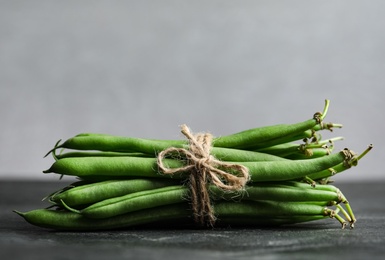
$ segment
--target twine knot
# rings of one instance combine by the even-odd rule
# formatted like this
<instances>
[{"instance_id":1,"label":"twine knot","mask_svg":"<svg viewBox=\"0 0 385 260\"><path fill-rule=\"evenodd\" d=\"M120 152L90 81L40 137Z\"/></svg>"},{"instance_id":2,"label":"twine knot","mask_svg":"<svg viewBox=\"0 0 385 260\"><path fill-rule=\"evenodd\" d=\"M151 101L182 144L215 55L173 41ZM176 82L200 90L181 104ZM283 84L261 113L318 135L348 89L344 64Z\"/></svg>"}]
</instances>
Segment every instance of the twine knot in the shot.
<instances>
[{"instance_id":1,"label":"twine knot","mask_svg":"<svg viewBox=\"0 0 385 260\"><path fill-rule=\"evenodd\" d=\"M210 198L209 193L208 185L212 184L225 191L238 191L243 189L249 180L249 175L248 168L242 165L220 161L210 154L213 136L208 133L200 133L193 135L186 125L181 125L181 131L190 143L188 149L171 147L159 153L157 159L157 163L160 170L163 174L171 174L188 171L190 173L189 178L189 182L192 208L195 222L200 225L206 225L213 226L216 220ZM187 164L179 168L168 168L163 164L163 160L166 156L175 154L184 155L187 160Z\"/></svg>"}]
</instances>

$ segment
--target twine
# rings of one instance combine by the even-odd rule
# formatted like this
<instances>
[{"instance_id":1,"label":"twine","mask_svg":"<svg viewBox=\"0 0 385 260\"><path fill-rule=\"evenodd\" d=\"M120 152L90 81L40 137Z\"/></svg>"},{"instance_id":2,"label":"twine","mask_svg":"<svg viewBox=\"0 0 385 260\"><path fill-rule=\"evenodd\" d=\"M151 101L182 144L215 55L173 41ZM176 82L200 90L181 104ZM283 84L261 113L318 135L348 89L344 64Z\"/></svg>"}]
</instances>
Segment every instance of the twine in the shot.
<instances>
[{"instance_id":1,"label":"twine","mask_svg":"<svg viewBox=\"0 0 385 260\"><path fill-rule=\"evenodd\" d=\"M213 226L216 219L209 195L208 185L212 184L225 191L238 191L244 188L249 179L248 168L242 165L220 161L210 154L213 136L208 133L201 133L193 135L190 130L186 125L181 125L181 131L189 142L189 149L171 147L162 151L158 154L157 161L158 166L161 172L165 174L174 174L178 172L189 172L189 186L191 194L191 201L194 219L195 223L204 226L204 225ZM185 166L178 168L168 168L163 163L163 159L168 155L176 154L175 153L186 156L188 162Z\"/></svg>"}]
</instances>

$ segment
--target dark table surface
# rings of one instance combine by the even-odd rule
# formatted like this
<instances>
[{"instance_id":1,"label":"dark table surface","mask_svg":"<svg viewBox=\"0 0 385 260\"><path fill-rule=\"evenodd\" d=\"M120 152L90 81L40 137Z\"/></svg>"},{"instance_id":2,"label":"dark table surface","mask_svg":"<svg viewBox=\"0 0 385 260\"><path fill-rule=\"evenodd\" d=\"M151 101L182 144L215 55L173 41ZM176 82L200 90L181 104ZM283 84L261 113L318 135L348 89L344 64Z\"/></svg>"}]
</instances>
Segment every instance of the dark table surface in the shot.
<instances>
[{"instance_id":1,"label":"dark table surface","mask_svg":"<svg viewBox=\"0 0 385 260\"><path fill-rule=\"evenodd\" d=\"M1 259L79 259L147 259L237 259L371 259L385 259L385 182L361 183L334 183L348 198L358 220L354 229L342 229L337 221L330 219L283 227L271 228L226 228L205 230L197 229L147 229L149 228L98 232L59 232L41 228L30 225L12 211L16 209L22 211L46 207L48 205L40 200L50 193L69 184L63 181L51 182L28 182L0 181L0 245Z\"/></svg>"}]
</instances>

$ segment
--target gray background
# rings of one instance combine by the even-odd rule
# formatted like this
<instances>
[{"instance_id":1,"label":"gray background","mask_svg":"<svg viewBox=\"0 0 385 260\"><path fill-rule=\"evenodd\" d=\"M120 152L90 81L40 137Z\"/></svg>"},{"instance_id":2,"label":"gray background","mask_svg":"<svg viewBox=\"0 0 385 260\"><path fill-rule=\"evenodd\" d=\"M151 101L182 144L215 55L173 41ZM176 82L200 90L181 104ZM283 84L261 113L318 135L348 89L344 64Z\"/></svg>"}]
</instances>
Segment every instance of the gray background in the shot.
<instances>
[{"instance_id":1,"label":"gray background","mask_svg":"<svg viewBox=\"0 0 385 260\"><path fill-rule=\"evenodd\" d=\"M348 147L357 152L364 150L372 142L375 149L354 168L334 178L338 180L363 180L384 179L382 168L384 150L383 125L383 85L385 81L385 51L384 47L385 1L195 1L16 1L0 1L0 114L1 131L0 140L0 179L58 179L57 175L45 175L40 172L49 167L54 160L42 157L58 139L65 139L81 132L97 132L148 138L174 139L180 138L179 125L186 123L195 131L208 131L219 136L258 126L282 123L292 123L306 120L323 107L325 98L332 100L327 120L344 124L344 128L324 136L344 136L345 140L336 144L338 149Z\"/></svg>"}]
</instances>

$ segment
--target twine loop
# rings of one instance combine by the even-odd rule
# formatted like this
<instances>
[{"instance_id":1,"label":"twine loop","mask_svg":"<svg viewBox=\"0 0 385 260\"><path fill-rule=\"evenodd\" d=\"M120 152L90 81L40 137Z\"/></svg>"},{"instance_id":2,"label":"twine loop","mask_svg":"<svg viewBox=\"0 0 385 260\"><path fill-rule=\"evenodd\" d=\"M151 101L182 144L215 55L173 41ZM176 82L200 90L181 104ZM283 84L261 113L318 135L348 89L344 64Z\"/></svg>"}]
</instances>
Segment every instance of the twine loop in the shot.
<instances>
[{"instance_id":1,"label":"twine loop","mask_svg":"<svg viewBox=\"0 0 385 260\"><path fill-rule=\"evenodd\" d=\"M191 197L191 201L194 218L196 224L213 226L216 219L209 194L208 184L212 184L224 191L238 191L244 189L250 177L249 176L248 168L242 165L220 161L210 154L213 136L208 133L200 133L193 135L190 130L186 125L181 125L181 131L189 141L189 145L188 149L171 147L159 153L157 159L157 163L160 170L163 174L174 174L178 172L189 172L189 182ZM176 154L185 156L187 160L187 164L179 168L169 168L164 165L163 159L167 156Z\"/></svg>"}]
</instances>

